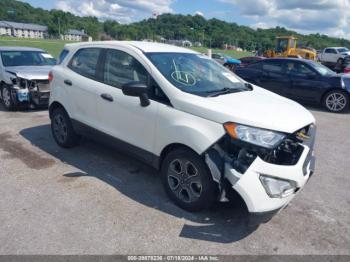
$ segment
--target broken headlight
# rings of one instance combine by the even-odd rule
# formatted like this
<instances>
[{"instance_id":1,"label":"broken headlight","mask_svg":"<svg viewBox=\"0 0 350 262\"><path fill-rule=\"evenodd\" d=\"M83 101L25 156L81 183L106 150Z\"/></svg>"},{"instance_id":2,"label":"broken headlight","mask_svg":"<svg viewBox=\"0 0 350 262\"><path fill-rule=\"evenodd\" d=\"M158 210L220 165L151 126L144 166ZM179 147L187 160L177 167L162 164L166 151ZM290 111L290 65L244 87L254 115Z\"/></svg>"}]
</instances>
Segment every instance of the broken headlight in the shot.
<instances>
[{"instance_id":1,"label":"broken headlight","mask_svg":"<svg viewBox=\"0 0 350 262\"><path fill-rule=\"evenodd\" d=\"M28 88L28 81L25 79L17 77L18 78L11 78L12 83L13 83L15 88L24 89Z\"/></svg>"},{"instance_id":2,"label":"broken headlight","mask_svg":"<svg viewBox=\"0 0 350 262\"><path fill-rule=\"evenodd\" d=\"M263 129L237 124L230 122L224 124L225 129L229 135L233 138L252 144L262 147L270 149L274 148L280 144L285 137L284 133Z\"/></svg>"}]
</instances>

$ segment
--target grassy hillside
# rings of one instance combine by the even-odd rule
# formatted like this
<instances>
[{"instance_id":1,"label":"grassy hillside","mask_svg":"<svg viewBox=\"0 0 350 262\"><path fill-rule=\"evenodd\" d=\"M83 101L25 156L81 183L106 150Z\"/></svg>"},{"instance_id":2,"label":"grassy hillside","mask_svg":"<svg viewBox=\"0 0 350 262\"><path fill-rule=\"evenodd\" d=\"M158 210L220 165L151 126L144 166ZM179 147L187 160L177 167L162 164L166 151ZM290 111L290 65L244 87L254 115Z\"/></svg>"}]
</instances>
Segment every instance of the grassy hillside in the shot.
<instances>
[{"instance_id":1,"label":"grassy hillside","mask_svg":"<svg viewBox=\"0 0 350 262\"><path fill-rule=\"evenodd\" d=\"M10 37L0 37L0 46L24 46L40 48L46 51L52 55L57 58L66 43L75 43L70 41L52 40L29 39L21 39ZM213 52L224 53L232 57L237 58L241 58L239 57L254 55L249 52L239 52L232 50L227 50L213 49L212 53ZM202 47L193 47L192 49L202 53L206 53L208 48Z\"/></svg>"},{"instance_id":2,"label":"grassy hillside","mask_svg":"<svg viewBox=\"0 0 350 262\"><path fill-rule=\"evenodd\" d=\"M52 55L57 58L66 43L72 43L74 42L55 40L51 40L29 39L21 39L10 37L0 37L0 46L23 46L40 48L46 51Z\"/></svg>"}]
</instances>

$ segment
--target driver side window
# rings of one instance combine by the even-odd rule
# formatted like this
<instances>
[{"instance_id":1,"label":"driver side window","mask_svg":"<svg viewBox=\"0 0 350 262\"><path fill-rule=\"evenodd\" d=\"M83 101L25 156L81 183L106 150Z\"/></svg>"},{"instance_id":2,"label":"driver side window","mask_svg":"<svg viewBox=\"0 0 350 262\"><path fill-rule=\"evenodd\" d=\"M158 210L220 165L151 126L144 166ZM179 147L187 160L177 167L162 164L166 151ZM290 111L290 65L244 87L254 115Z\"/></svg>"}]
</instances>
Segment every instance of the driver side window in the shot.
<instances>
[{"instance_id":1,"label":"driver side window","mask_svg":"<svg viewBox=\"0 0 350 262\"><path fill-rule=\"evenodd\" d=\"M315 75L316 73L306 65L302 63L293 61L287 63L287 73L294 76L306 78L307 77Z\"/></svg>"},{"instance_id":2,"label":"driver side window","mask_svg":"<svg viewBox=\"0 0 350 262\"><path fill-rule=\"evenodd\" d=\"M106 51L106 56L104 69L103 76L103 82L114 87L121 88L124 84L136 81L148 85L148 73L141 63L137 61L134 57L122 51L110 49Z\"/></svg>"},{"instance_id":3,"label":"driver side window","mask_svg":"<svg viewBox=\"0 0 350 262\"><path fill-rule=\"evenodd\" d=\"M132 82L140 82L148 86L149 90L148 94L150 99L165 103L169 103L169 100L156 82L149 74L142 64L137 60L133 57L125 52L119 50L111 49L107 49L106 52L105 64L103 72L103 82L108 85L121 89L123 85Z\"/></svg>"}]
</instances>

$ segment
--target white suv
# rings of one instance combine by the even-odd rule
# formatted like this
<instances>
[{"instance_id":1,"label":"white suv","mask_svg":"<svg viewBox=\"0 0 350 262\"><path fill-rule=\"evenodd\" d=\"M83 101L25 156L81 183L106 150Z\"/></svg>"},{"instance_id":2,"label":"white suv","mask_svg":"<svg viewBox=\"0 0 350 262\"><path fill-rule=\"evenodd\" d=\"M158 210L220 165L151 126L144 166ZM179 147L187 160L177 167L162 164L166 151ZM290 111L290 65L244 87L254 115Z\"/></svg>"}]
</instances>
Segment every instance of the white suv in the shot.
<instances>
[{"instance_id":1,"label":"white suv","mask_svg":"<svg viewBox=\"0 0 350 262\"><path fill-rule=\"evenodd\" d=\"M249 211L252 224L268 221L277 211L286 206L312 175L314 167L313 145L315 134L315 119L306 109L294 102L246 82L208 57L187 49L162 44L141 42L92 42L66 45L60 59L60 65L55 66L50 74L51 92L49 111L54 139L61 147L71 147L77 145L81 134L106 141L150 164L161 171L162 178L166 191L171 199L182 208L191 211L196 211L209 207L217 200L226 201L236 192L244 201Z\"/></svg>"}]
</instances>

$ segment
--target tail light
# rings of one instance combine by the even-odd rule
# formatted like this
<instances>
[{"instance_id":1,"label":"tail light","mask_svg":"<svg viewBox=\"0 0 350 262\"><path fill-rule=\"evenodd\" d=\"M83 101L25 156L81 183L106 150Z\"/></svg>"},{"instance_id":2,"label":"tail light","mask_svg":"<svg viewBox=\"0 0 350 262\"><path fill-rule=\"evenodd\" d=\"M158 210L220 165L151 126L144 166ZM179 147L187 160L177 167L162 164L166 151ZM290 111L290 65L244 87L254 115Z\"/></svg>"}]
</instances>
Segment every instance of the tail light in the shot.
<instances>
[{"instance_id":1,"label":"tail light","mask_svg":"<svg viewBox=\"0 0 350 262\"><path fill-rule=\"evenodd\" d=\"M344 73L350 73L350 67L345 67L344 69Z\"/></svg>"},{"instance_id":2,"label":"tail light","mask_svg":"<svg viewBox=\"0 0 350 262\"><path fill-rule=\"evenodd\" d=\"M49 82L52 82L53 78L53 74L51 70L48 75L48 78Z\"/></svg>"}]
</instances>

